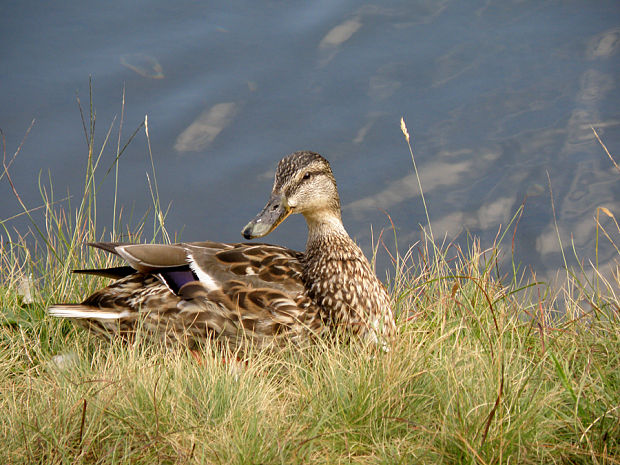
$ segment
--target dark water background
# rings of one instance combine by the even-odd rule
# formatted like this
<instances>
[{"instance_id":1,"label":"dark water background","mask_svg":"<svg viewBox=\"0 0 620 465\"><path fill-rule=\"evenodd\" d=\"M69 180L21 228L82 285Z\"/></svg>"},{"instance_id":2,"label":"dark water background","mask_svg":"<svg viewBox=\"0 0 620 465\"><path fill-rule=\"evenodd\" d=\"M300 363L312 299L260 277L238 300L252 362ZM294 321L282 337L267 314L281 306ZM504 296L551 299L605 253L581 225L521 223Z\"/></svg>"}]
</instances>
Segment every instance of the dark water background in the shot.
<instances>
[{"instance_id":1,"label":"dark water background","mask_svg":"<svg viewBox=\"0 0 620 465\"><path fill-rule=\"evenodd\" d=\"M592 135L592 124L620 162L620 1L464 1L450 0L361 2L332 0L314 2L296 1L232 2L162 1L55 2L5 1L0 4L0 120L9 159L19 146L32 119L36 121L10 171L15 185L28 207L41 205L37 176L52 177L57 198L81 193L87 150L75 94L88 111L89 75L93 79L98 148L116 115L117 119L101 165L107 168L114 158L123 87L125 91L124 141L146 116L162 204L172 203L166 226L186 240L239 241L241 227L261 209L270 191L274 167L281 156L299 149L317 150L331 161L340 188L345 226L369 254L373 234L389 226L387 211L397 227L399 246L403 251L420 237L419 225L426 221L408 150L398 122L403 115L410 131L435 236L466 242L468 232L481 238L483 246L491 244L500 225L506 225L527 196L515 240L517 259L543 276L553 274L562 263L553 220L547 174L551 181L559 230L566 247L573 243L584 261L594 260L595 210L602 205L620 217L620 175ZM151 205L146 173L150 168L146 138L142 130L121 158L119 201L140 215ZM303 218L291 218L267 239L302 250L306 239ZM99 191L99 226L112 224L113 178L107 178ZM21 211L5 177L0 180L0 221ZM602 244L599 259L607 271L617 268L612 248ZM25 231L23 218L3 222L4 229ZM380 268L389 268L387 254L380 255ZM505 259L509 259L511 243L505 241Z\"/></svg>"}]
</instances>

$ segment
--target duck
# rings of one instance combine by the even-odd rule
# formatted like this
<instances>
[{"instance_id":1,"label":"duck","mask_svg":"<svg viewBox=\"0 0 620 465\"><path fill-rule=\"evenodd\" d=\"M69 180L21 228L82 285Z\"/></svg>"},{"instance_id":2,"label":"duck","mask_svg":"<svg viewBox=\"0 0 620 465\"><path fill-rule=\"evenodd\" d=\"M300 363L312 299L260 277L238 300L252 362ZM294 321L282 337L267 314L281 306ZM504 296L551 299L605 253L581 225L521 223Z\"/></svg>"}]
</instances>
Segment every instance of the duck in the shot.
<instances>
[{"instance_id":1,"label":"duck","mask_svg":"<svg viewBox=\"0 0 620 465\"><path fill-rule=\"evenodd\" d=\"M120 257L126 264L110 268L73 271L115 279L109 285L95 292L80 303L53 304L47 311L53 317L68 318L98 334L132 340L138 332L167 344L186 344L193 348L209 340L219 341L233 351L251 344L259 348L289 344L302 345L320 338L344 337L348 340L353 338L386 347L397 333L390 297L362 251L343 227L340 201L335 178L329 163L323 156L311 151L297 151L281 159L277 166L271 195L264 208L242 230L243 237L248 240L265 237L293 213L305 216L308 232L305 252L300 252L282 246L251 242L223 243L210 241L169 244L135 244L116 242L96 242L88 245Z\"/></svg>"}]
</instances>

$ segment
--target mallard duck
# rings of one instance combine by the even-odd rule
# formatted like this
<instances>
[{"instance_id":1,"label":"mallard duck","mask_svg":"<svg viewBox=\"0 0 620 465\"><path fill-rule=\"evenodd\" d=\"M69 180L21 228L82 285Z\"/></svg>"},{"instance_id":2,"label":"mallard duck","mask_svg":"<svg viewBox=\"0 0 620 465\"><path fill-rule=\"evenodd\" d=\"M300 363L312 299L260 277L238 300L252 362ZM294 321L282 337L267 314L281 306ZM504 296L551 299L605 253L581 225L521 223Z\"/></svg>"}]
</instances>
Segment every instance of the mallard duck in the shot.
<instances>
[{"instance_id":1,"label":"mallard duck","mask_svg":"<svg viewBox=\"0 0 620 465\"><path fill-rule=\"evenodd\" d=\"M242 229L242 234L247 240L266 236L292 213L303 214L309 227L305 253L274 245L251 243L192 242L169 245L152 244L94 243L89 245L117 255L126 261L127 265L108 269L76 271L115 278L114 282L93 294L80 304L57 304L49 308L49 315L74 319L86 326L108 335L120 335L129 339L140 326L147 335L172 343L182 341L192 345L202 340L218 339L234 349L249 341L259 347L291 341L300 344L317 337L339 334L385 345L395 333L395 325L389 297L361 250L349 236L342 223L339 197L334 176L327 160L315 152L299 151L285 157L279 162L270 199L260 213Z\"/></svg>"}]
</instances>

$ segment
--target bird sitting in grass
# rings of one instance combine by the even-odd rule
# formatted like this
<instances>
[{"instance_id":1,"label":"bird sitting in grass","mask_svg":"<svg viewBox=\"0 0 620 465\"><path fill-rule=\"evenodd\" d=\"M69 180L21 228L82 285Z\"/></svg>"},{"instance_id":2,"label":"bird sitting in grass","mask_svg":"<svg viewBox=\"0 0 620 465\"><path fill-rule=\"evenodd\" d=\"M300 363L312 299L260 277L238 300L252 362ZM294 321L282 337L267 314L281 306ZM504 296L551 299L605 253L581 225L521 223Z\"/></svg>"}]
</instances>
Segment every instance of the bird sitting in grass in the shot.
<instances>
[{"instance_id":1,"label":"bird sitting in grass","mask_svg":"<svg viewBox=\"0 0 620 465\"><path fill-rule=\"evenodd\" d=\"M334 176L327 160L317 153L301 150L285 157L279 162L270 199L260 213L243 228L242 235L247 239L262 237L268 234L292 213L303 214L309 227L305 253L279 246L255 243L192 242L168 245L160 244L95 243L89 244L125 259L126 265L113 268L77 271L116 279L110 285L94 293L79 304L56 304L49 308L49 315L74 319L82 325L109 336L115 335L131 340L139 328L148 336L172 344L179 342L193 346L207 340L218 340L234 351L246 344L262 347L290 343L303 344L316 338L334 336L355 337L384 346L396 332L390 299L361 250L349 236L342 223L339 197Z\"/></svg>"}]
</instances>

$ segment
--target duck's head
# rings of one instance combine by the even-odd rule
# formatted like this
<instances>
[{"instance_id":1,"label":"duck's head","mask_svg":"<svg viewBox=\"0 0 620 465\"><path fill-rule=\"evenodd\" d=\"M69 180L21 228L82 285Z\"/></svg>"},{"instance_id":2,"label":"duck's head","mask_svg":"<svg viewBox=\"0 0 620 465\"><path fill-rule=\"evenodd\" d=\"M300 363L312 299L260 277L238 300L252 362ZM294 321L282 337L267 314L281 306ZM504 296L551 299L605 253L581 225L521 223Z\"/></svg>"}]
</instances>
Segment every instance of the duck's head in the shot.
<instances>
[{"instance_id":1,"label":"duck's head","mask_svg":"<svg viewBox=\"0 0 620 465\"><path fill-rule=\"evenodd\" d=\"M247 239L257 238L267 235L291 214L300 213L304 215L309 224L315 221L335 219L340 223L340 203L335 180L328 161L317 153L306 151L299 151L285 157L278 164L271 196L263 210L249 223L242 229L242 235Z\"/></svg>"}]
</instances>

